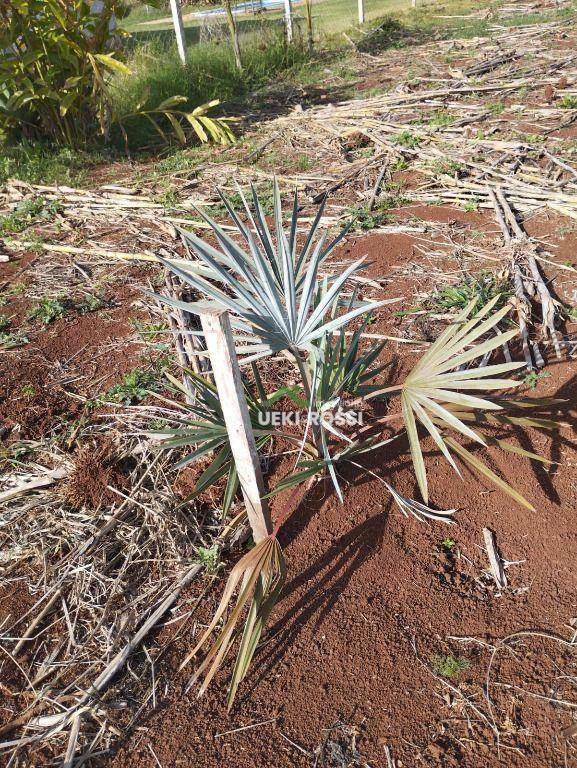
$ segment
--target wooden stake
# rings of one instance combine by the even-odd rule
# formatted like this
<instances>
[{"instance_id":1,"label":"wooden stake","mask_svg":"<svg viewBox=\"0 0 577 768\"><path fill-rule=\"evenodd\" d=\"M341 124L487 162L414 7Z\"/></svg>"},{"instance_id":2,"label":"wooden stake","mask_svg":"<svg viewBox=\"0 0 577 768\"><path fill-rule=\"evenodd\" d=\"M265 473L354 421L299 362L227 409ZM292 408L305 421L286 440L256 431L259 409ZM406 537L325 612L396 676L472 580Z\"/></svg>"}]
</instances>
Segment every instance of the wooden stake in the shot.
<instances>
[{"instance_id":1,"label":"wooden stake","mask_svg":"<svg viewBox=\"0 0 577 768\"><path fill-rule=\"evenodd\" d=\"M364 0L358 0L358 19L359 25L360 25L364 24L365 20Z\"/></svg>"},{"instance_id":2,"label":"wooden stake","mask_svg":"<svg viewBox=\"0 0 577 768\"><path fill-rule=\"evenodd\" d=\"M184 29L181 12L180 4L180 0L170 0L170 4L179 56L183 65L186 65L186 47Z\"/></svg>"},{"instance_id":3,"label":"wooden stake","mask_svg":"<svg viewBox=\"0 0 577 768\"><path fill-rule=\"evenodd\" d=\"M238 30L232 8L231 0L225 0L224 4L227 23L231 37L236 65L237 69L242 70L243 68L242 64L240 46L238 34Z\"/></svg>"},{"instance_id":4,"label":"wooden stake","mask_svg":"<svg viewBox=\"0 0 577 768\"><path fill-rule=\"evenodd\" d=\"M257 544L268 536L273 529L267 503L264 499L264 485L248 408L245 396L228 313L221 309L201 315L201 321L212 366L213 375L218 392L233 455L241 486L254 539Z\"/></svg>"},{"instance_id":5,"label":"wooden stake","mask_svg":"<svg viewBox=\"0 0 577 768\"><path fill-rule=\"evenodd\" d=\"M286 38L289 45L293 40L293 26L292 9L292 5L291 0L284 0L285 15Z\"/></svg>"}]
</instances>

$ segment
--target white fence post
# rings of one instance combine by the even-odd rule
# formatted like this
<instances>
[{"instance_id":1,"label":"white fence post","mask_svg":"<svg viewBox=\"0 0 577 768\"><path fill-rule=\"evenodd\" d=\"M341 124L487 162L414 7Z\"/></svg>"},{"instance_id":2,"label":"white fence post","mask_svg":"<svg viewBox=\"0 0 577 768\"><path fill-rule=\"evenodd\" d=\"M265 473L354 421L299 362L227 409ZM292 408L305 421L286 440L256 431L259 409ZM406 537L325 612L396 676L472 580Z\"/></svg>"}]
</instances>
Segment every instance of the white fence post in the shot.
<instances>
[{"instance_id":1,"label":"white fence post","mask_svg":"<svg viewBox=\"0 0 577 768\"><path fill-rule=\"evenodd\" d=\"M360 25L364 24L365 20L364 0L358 0L358 17L359 25Z\"/></svg>"},{"instance_id":2,"label":"white fence post","mask_svg":"<svg viewBox=\"0 0 577 768\"><path fill-rule=\"evenodd\" d=\"M291 0L284 0L285 10L285 16L286 34L287 42L290 43L293 41L293 26L292 9L292 5Z\"/></svg>"},{"instance_id":3,"label":"white fence post","mask_svg":"<svg viewBox=\"0 0 577 768\"><path fill-rule=\"evenodd\" d=\"M186 47L184 30L180 5L180 0L170 0L170 4L172 15L178 51L183 66L186 62Z\"/></svg>"},{"instance_id":4,"label":"white fence post","mask_svg":"<svg viewBox=\"0 0 577 768\"><path fill-rule=\"evenodd\" d=\"M264 496L264 486L261 469L239 367L234 346L233 335L228 313L222 309L200 315L213 373L228 434L231 448L255 542L260 542L272 532L272 524L266 500Z\"/></svg>"}]
</instances>

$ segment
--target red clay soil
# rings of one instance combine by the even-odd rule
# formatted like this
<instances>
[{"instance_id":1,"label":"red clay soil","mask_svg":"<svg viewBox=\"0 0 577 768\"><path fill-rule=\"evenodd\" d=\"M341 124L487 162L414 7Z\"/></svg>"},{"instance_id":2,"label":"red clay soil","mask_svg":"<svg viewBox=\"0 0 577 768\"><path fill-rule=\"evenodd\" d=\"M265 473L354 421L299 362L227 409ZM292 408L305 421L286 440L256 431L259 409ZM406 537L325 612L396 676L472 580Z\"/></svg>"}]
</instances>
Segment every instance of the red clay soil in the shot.
<instances>
[{"instance_id":1,"label":"red clay soil","mask_svg":"<svg viewBox=\"0 0 577 768\"><path fill-rule=\"evenodd\" d=\"M5 366L0 376L0 426L5 432L10 431L20 439L31 439L46 436L50 431L63 418L73 418L80 408L80 404L68 396L55 379L54 373L46 362L36 355L26 354L21 356L16 352L11 352L8 358L10 365Z\"/></svg>"},{"instance_id":2,"label":"red clay soil","mask_svg":"<svg viewBox=\"0 0 577 768\"><path fill-rule=\"evenodd\" d=\"M458 509L456 526L426 525L400 515L383 484L372 476L348 471L344 505L340 505L329 487L317 487L289 519L281 534L289 570L287 582L250 672L230 714L225 705L230 666L221 673L204 698L183 691L193 667L177 672L194 639L184 631L156 667L158 705L118 742L117 755L93 763L104 768L269 768L318 767L386 766L386 746L400 765L478 768L497 765L528 768L577 764L562 735L574 720L571 707L551 700L576 701L569 677L577 675L575 659L557 640L528 635L511 650L499 650L490 671L490 707L483 695L492 644L514 632L539 630L568 638L577 612L574 567L577 551L574 517L577 457L572 429L551 436L534 430L508 435L508 439L555 461L550 468L491 448L488 453L492 467L535 504L535 513L518 506L510 498L464 468L462 480L454 474L431 444L424 443L433 507ZM26 350L7 353L0 382L0 425L19 426L18 438L39 437L78 411L78 401L67 395L67 387L87 394L94 377L111 375L108 386L134 365L141 348L133 342L130 320L138 311L133 285L117 306L105 312L71 316L35 333ZM367 254L372 278L386 279L384 296L404 296L403 302L384 308L372 330L403 335L403 323L393 313L414 306L414 292L431 287L431 275L407 269L414 261L427 269L415 235L377 235L349 238L335 258L348 261ZM412 498L418 497L406 443L400 439L369 457L366 468L390 481L398 491ZM107 501L101 494L114 476L114 486L123 481L114 459L103 455L98 467L77 455L77 499L91 508ZM403 208L402 216L454 223L455 245L470 229L495 231L491 218L450 207ZM536 396L553 395L575 402L577 362L548 365L549 377L539 381ZM576 238L572 232L559 232L558 221L534 219L526 229L551 241L553 256L560 264L574 253ZM483 544L482 527L492 528L502 555L513 564L507 569L509 584L500 596L486 572L489 567ZM21 685L17 667L8 665L1 692L0 722L13 718L12 695ZM415 361L410 346L390 343L383 354L396 378ZM0 621L27 609L30 597L13 592L0 594ZM217 578L208 599L193 617L202 625L208 621L223 584ZM452 678L439 677L439 657L463 658L463 670ZM574 274L554 271L556 288L571 298ZM176 481L184 497L190 484L186 472ZM456 268L449 254L430 266ZM457 686L475 708L465 707L462 695L447 685ZM122 718L142 704L134 701Z\"/></svg>"},{"instance_id":3,"label":"red clay soil","mask_svg":"<svg viewBox=\"0 0 577 768\"><path fill-rule=\"evenodd\" d=\"M180 636L155 674L170 681L168 693L148 719L141 720L114 757L98 764L110 768L159 768L243 768L369 765L373 768L387 766L386 746L400 766L439 766L473 768L498 765L528 768L577 764L562 734L573 723L571 707L552 700L568 700L576 707L575 687L565 676L576 675L576 659L557 640L528 635L511 650L497 651L489 674L491 707L483 695L492 644L514 632L538 631L568 638L576 611L577 587L574 570L577 551L575 520L577 454L572 428L551 435L533 430L506 433L509 440L555 461L551 467L491 448L485 453L491 466L536 506L534 512L517 505L505 494L465 469L460 480L430 443L424 444L433 507L458 509L456 526L428 525L401 516L381 481L360 472L350 472L343 506L328 487L318 487L294 513L281 532L288 566L287 582L249 674L230 713L225 706L229 664L202 699L183 691L193 666L179 673L178 668L194 639ZM377 236L349 241L343 250L349 258L367 252L381 276L389 275L392 266L411 258L414 243L407 236ZM388 479L402 495L419 498L405 440L399 440L369 456L366 468ZM554 395L575 403L577 362L564 362L547 368L551 376L539 382L536 396ZM482 528L491 528L503 557L512 563L507 571L509 585L499 595L490 576ZM462 658L464 669L452 678L439 677L439 657ZM387 294L404 293L410 307L410 283L395 281L386 287ZM403 369L408 348L391 345ZM201 626L209 619L213 602L196 614ZM462 695L447 685L457 686L476 709L465 707ZM221 580L213 588L213 598L219 598Z\"/></svg>"}]
</instances>

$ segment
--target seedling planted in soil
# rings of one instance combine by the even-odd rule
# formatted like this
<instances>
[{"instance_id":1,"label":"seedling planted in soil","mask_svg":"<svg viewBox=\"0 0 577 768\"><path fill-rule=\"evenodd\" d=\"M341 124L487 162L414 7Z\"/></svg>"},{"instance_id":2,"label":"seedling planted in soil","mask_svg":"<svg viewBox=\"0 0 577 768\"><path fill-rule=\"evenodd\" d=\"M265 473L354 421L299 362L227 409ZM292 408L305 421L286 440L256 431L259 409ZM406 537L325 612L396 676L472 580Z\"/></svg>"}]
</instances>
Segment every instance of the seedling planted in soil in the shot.
<instances>
[{"instance_id":1,"label":"seedling planted in soil","mask_svg":"<svg viewBox=\"0 0 577 768\"><path fill-rule=\"evenodd\" d=\"M251 548L233 568L213 620L183 664L187 664L211 639L212 643L189 684L204 676L201 694L214 676L237 638L240 643L229 692L229 707L247 670L285 579L285 563L277 534L294 506L303 499L312 483L326 477L343 501L341 467L346 464L364 473L364 456L405 433L423 503L404 497L379 476L403 514L450 524L454 511L429 508L427 475L420 442L427 434L445 458L458 474L457 458L467 463L526 508L534 509L523 497L455 438L491 445L541 461L536 455L491 435L492 425L548 426L544 421L522 415L527 401L490 397L491 392L520 386L521 381L502 377L524 366L524 361L478 365L519 333L512 325L498 335L493 330L507 319L511 309L496 280L485 276L469 280L438 297L453 314L449 324L402 381L387 381L388 366L378 364L385 342L375 342L365 332L369 320L380 308L396 299L361 301L353 282L363 268L363 258L337 271L328 264L328 258L347 230L331 241L318 233L324 202L304 236L297 238L299 205L296 193L287 222L283 216L279 187L274 183L272 226L253 188L251 206L239 188L240 214L224 195L221 200L233 223L238 239L201 211L218 244L217 248L192 233L182 232L183 239L203 267L193 271L170 260L158 259L203 299L201 304L155 295L156 300L193 314L209 310L228 311L242 371L252 431L259 451L281 438L297 448L294 469L278 482L271 495L292 489L276 518L274 532ZM179 428L159 436L166 448L188 447L179 467L207 456L214 457L196 485L195 493L228 476L224 505L229 510L239 484L215 386L205 378L187 371L196 389L196 402L185 406L191 414ZM304 399L305 415L298 430L289 432L258 421L285 395L295 404ZM298 381L298 385L267 392L267 361L273 355L285 369L285 380ZM335 417L343 403L366 410L370 422L361 428L336 423ZM378 416L371 414L372 403L384 402L399 394L401 409ZM439 663L440 673L449 676L465 668L466 660L449 657ZM385 423L397 433L383 440ZM169 377L175 389L185 392L177 380ZM445 539L447 552L454 546L453 540ZM356 330L346 330L354 320Z\"/></svg>"}]
</instances>

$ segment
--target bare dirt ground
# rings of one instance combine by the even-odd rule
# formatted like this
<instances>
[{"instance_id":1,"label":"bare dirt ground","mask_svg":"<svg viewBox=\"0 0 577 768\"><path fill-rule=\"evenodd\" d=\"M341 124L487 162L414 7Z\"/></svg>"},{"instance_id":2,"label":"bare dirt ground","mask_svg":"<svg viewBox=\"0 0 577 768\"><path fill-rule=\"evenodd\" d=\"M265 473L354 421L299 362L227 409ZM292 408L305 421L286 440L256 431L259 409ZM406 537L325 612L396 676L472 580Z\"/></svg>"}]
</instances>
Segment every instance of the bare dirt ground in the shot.
<instances>
[{"instance_id":1,"label":"bare dirt ground","mask_svg":"<svg viewBox=\"0 0 577 768\"><path fill-rule=\"evenodd\" d=\"M7 211L37 197L56 204L50 216L4 242L0 278L8 339L0 359L0 452L6 489L43 477L47 487L5 501L1 519L0 582L0 729L10 767L62 764L67 751L71 766L221 768L390 766L520 766L531 768L577 766L576 533L574 516L577 460L573 423L577 368L572 312L559 313L560 359L535 314L529 330L547 364L524 383L523 394L566 401L532 412L564 422L554 430L503 427L496 435L552 461L545 464L488 447L489 466L533 503L531 512L466 467L459 479L430 443L424 444L433 507L458 509L455 527L403 518L377 475L385 476L400 493L415 499L418 494L407 446L402 439L371 455L366 466L374 475L348 471L344 505L320 482L295 511L281 534L290 574L250 672L230 713L225 707L226 668L202 699L184 690L192 669L178 669L212 612L237 551L224 555L222 568L196 577L137 644L130 645L138 630L214 537L217 495L181 506L190 478L171 469L176 458L156 452L142 431L162 416L151 393L175 358L162 311L140 289L163 285L153 254L184 255L174 225L201 228L192 204L216 207L216 182L234 192L232 178L265 185L275 170L285 192L297 184L305 198L304 219L314 214L314 200L329 191L324 225L335 230L354 214L357 224L330 261L334 269L366 254L369 258L367 295L402 299L379 312L371 331L392 336L382 355L396 379L409 369L443 324L443 311L431 308L431 296L484 270L508 280L517 247L532 249L547 284L563 306L577 305L575 123L577 116L577 34L573 15L525 27L513 27L505 7L489 38L437 41L390 50L351 53L360 99L293 111L266 124L201 169L173 174L169 197L157 180L137 187L128 175L108 187L117 169L102 168L91 191L8 184L0 198ZM505 244L489 189L503 193L528 237L519 245ZM490 527L507 566L507 587L495 587L481 531ZM127 643L131 652L104 685L95 682ZM46 299L62 305L56 317L29 316ZM457 661L459 669L447 675L447 659Z\"/></svg>"}]
</instances>

